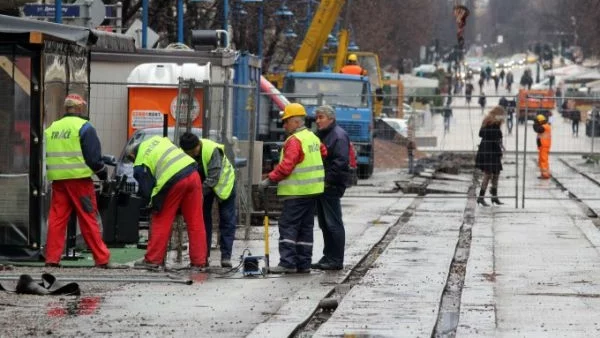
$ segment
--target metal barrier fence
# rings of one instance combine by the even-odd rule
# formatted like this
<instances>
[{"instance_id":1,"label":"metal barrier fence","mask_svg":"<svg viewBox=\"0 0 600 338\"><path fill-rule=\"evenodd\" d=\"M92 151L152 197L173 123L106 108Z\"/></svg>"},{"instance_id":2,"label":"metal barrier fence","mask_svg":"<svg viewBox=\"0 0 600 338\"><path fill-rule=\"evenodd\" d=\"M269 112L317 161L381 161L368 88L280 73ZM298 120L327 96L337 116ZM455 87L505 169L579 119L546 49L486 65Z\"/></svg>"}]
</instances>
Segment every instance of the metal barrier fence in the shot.
<instances>
[{"instance_id":1,"label":"metal barrier fence","mask_svg":"<svg viewBox=\"0 0 600 338\"><path fill-rule=\"evenodd\" d=\"M408 145L411 140L416 146L415 163L419 165L419 159L460 153L459 173L474 169L474 159L480 141L479 132L484 115L504 97L520 107L518 95L505 92L498 95L488 95L483 110L477 102L479 93L474 93L470 102L462 95L431 95L405 96L406 106L395 97L383 96L388 105L380 105L374 96L346 94L292 95L281 94L291 101L305 104L310 110L321 104L329 104L337 107L339 125L346 129L355 144L359 161L364 162L362 176L369 176L369 160L373 161L374 170L397 170L408 172ZM199 115L205 136L225 144L230 158L247 160L245 165L238 169L237 183L239 224L252 224L251 216L262 215L254 187L279 159L279 148L286 137L279 119L282 103L274 99L272 93L259 93L255 85L243 86L230 83L200 83L196 88L202 94L198 97ZM546 198L528 183L538 176L536 136L532 128L532 121L518 116L533 116L541 112L549 115L553 130L550 171L557 177L572 174L572 169L562 164L561 159L584 161L583 155L595 162L600 132L599 113L587 113L600 103L597 98L567 97L549 97L557 101L573 100L568 110L556 108L540 110L526 108L523 112L517 111L503 123L504 170L501 176L500 196L512 200ZM131 105L134 100L128 83L91 82L90 117L98 131L105 153L120 155L132 130L132 116ZM139 119L137 127L163 127L151 114L145 119ZM159 111L160 96L149 95L142 100ZM177 87L171 85L172 95L165 108L172 114ZM375 107L388 114L372 120L371 112ZM452 192L445 198L465 197L466 192ZM452 115L444 119L444 109L449 100ZM580 110L580 123L572 123L575 109ZM371 132L376 136L371 144L369 140ZM309 128L317 128L309 119ZM577 135L574 131L578 125L580 129ZM151 88L160 86L143 84ZM564 195L556 198L570 198Z\"/></svg>"},{"instance_id":2,"label":"metal barrier fence","mask_svg":"<svg viewBox=\"0 0 600 338\"><path fill-rule=\"evenodd\" d=\"M503 162L504 169L501 174L502 196L515 201L519 200L547 198L548 194L542 193L548 187L532 185L540 174L537 163L538 153L536 141L537 135L532 127L534 118L541 113L547 117L552 128L552 145L550 153L550 171L555 178L573 174L573 169L559 163L577 161L582 163L599 161L595 153L599 149L598 138L600 134L600 114L592 109L600 105L600 98L569 94L559 97L548 95L542 97L538 95L522 96L517 89L512 94L501 88L497 94L486 96L484 106L479 105L479 93L475 91L469 101L465 95L427 95L405 96L404 100L412 104L400 106L396 97L383 95L384 100L395 104L381 107L387 114L361 126L359 114L342 112L348 107L363 108L376 102L373 97L345 94L294 95L283 93L292 101L303 103L308 106L317 106L321 104L331 104L338 107L338 123L355 139L363 131L373 128L376 136L371 147L360 147L363 156L369 157L371 151L375 162L375 170L408 170L407 146L411 140L416 146L417 165L419 157L432 157L439 156L448 162L450 153L458 155L455 172L471 170L475 167L474 159L481 140L479 134L482 122L488 112L504 98L515 105L502 124L504 157ZM452 192L450 196L464 197L465 193ZM569 195L559 195L553 197L569 199ZM346 120L340 122L340 111ZM570 102L564 108L563 102ZM493 91L484 86L484 90ZM451 114L446 113L449 107Z\"/></svg>"},{"instance_id":3,"label":"metal barrier fence","mask_svg":"<svg viewBox=\"0 0 600 338\"><path fill-rule=\"evenodd\" d=\"M237 165L236 177L239 223L246 223L245 219L252 209L250 196L252 182L257 183L261 173L255 169L262 166L260 153L256 154L255 138L249 136L255 134L256 125L252 125L256 110L255 99L257 91L256 85L239 85L226 83L195 83L193 104L190 109L192 118L192 132L220 143L224 144L228 158ZM115 155L119 161L123 158L123 150L132 134L138 130L142 130L149 135L163 135L164 114L168 114L169 127L168 134L172 140L176 134L174 127L178 104L178 85L150 84L146 83L140 84L113 82L90 82L90 120L97 130L102 146L103 153ZM187 99L188 92L184 92L180 107L184 110L188 110ZM185 124L180 124L179 135L185 131ZM141 87L147 90L143 92L130 90ZM128 180L135 185L135 181L130 176Z\"/></svg>"}]
</instances>

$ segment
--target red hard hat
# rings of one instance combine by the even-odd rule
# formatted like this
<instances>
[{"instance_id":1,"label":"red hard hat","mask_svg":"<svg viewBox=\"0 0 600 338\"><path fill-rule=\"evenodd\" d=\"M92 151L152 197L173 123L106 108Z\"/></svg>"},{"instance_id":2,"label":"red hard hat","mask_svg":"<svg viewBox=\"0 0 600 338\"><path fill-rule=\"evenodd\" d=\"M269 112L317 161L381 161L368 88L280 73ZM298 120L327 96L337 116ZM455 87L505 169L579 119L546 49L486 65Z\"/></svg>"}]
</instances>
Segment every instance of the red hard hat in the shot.
<instances>
[{"instance_id":1,"label":"red hard hat","mask_svg":"<svg viewBox=\"0 0 600 338\"><path fill-rule=\"evenodd\" d=\"M83 98L83 97L78 94L70 94L66 96L64 105L66 106L64 107L74 107L83 105L87 105L87 103Z\"/></svg>"}]
</instances>

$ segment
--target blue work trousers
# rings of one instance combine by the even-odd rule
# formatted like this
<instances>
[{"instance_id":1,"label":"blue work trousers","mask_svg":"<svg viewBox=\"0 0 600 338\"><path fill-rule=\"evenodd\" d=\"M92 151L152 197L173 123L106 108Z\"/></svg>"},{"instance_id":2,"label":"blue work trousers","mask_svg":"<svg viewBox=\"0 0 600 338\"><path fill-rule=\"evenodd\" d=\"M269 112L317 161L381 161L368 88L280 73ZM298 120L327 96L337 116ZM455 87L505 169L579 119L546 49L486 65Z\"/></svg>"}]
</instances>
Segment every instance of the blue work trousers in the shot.
<instances>
[{"instance_id":1,"label":"blue work trousers","mask_svg":"<svg viewBox=\"0 0 600 338\"><path fill-rule=\"evenodd\" d=\"M235 204L236 196L236 188L234 186L230 195L226 200L219 200L211 188L203 197L203 215L205 224L207 244L208 256L209 257L211 248L213 224L212 219L212 208L214 200L217 199L219 214L219 242L221 254L221 259L230 259L232 254L232 248L235 235L236 223L237 225Z\"/></svg>"},{"instance_id":2,"label":"blue work trousers","mask_svg":"<svg viewBox=\"0 0 600 338\"><path fill-rule=\"evenodd\" d=\"M285 200L283 202L282 213L279 219L279 247L280 261L279 265L287 268L310 269L312 259L313 237L314 218L316 203L316 197L304 197Z\"/></svg>"},{"instance_id":3,"label":"blue work trousers","mask_svg":"<svg viewBox=\"0 0 600 338\"><path fill-rule=\"evenodd\" d=\"M317 199L317 214L319 225L322 231L324 240L324 246L323 253L325 262L329 262L335 265L342 266L344 258L345 238L345 231L342 218L341 199L345 191L345 187L337 186L326 187L324 193Z\"/></svg>"}]
</instances>

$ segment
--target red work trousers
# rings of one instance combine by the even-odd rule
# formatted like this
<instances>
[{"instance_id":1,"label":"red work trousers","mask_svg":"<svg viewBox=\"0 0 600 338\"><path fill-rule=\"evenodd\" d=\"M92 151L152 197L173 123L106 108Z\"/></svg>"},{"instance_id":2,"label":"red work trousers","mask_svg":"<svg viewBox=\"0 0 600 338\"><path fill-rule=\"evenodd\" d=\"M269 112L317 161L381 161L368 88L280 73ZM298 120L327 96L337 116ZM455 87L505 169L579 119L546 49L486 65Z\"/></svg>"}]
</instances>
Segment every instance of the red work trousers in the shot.
<instances>
[{"instance_id":1,"label":"red work trousers","mask_svg":"<svg viewBox=\"0 0 600 338\"><path fill-rule=\"evenodd\" d=\"M189 241L189 254L192 266L205 266L207 257L207 247L205 227L203 218L202 197L202 186L198 172L194 171L192 174L182 179L170 188L164 200L162 207L159 211L152 214L150 229L150 233L145 260L150 263L163 265L171 232L172 226L178 210L181 210L186 223Z\"/></svg>"},{"instance_id":2,"label":"red work trousers","mask_svg":"<svg viewBox=\"0 0 600 338\"><path fill-rule=\"evenodd\" d=\"M64 249L66 237L66 229L71 214L74 208L76 213L83 238L87 246L91 251L96 265L107 264L110 258L110 253L102 238L99 225L97 219L98 214L96 200L96 196L92 180L89 178L82 178L80 179L70 179L53 181L52 185L51 206L49 214L47 239L46 248L46 263L59 263Z\"/></svg>"},{"instance_id":3,"label":"red work trousers","mask_svg":"<svg viewBox=\"0 0 600 338\"><path fill-rule=\"evenodd\" d=\"M544 147L539 147L538 150L538 164L540 171L541 177L546 178L550 178L549 163L549 150L551 149Z\"/></svg>"}]
</instances>

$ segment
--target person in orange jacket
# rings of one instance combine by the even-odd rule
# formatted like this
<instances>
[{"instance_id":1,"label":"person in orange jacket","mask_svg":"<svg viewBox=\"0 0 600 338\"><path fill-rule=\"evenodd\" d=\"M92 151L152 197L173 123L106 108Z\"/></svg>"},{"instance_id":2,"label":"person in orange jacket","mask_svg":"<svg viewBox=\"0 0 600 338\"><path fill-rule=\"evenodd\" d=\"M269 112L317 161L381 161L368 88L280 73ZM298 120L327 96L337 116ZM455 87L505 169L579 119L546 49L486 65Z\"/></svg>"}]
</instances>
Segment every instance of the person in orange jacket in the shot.
<instances>
[{"instance_id":1,"label":"person in orange jacket","mask_svg":"<svg viewBox=\"0 0 600 338\"><path fill-rule=\"evenodd\" d=\"M549 169L549 162L548 158L551 145L551 125L547 121L546 117L542 113L536 116L533 127L535 132L537 133L538 161L539 166L541 175L537 178L544 179L548 179L551 177Z\"/></svg>"},{"instance_id":2,"label":"person in orange jacket","mask_svg":"<svg viewBox=\"0 0 600 338\"><path fill-rule=\"evenodd\" d=\"M363 76L367 75L367 71L358 64L358 60L356 54L350 54L347 60L347 64L339 71L343 74L359 75Z\"/></svg>"}]
</instances>

